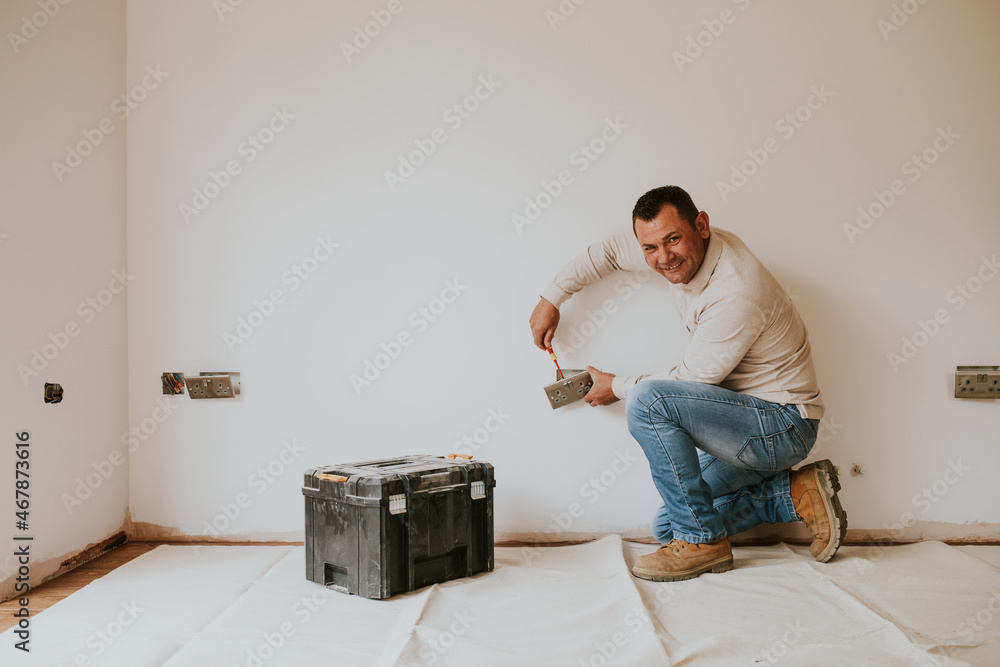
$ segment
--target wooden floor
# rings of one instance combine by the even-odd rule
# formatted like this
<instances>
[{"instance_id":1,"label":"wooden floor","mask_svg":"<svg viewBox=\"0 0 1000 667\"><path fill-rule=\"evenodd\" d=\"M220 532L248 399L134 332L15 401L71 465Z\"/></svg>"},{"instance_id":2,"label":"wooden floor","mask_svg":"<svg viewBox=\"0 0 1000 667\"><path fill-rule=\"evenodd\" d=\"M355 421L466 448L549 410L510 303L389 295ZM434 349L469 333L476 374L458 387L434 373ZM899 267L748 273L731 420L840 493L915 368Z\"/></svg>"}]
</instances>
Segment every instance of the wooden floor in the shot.
<instances>
[{"instance_id":1,"label":"wooden floor","mask_svg":"<svg viewBox=\"0 0 1000 667\"><path fill-rule=\"evenodd\" d=\"M130 542L51 580L31 590L29 594L29 609L32 616L62 600L83 587L137 557L152 550L162 543L156 542ZM13 612L20 608L18 599L14 598L0 605L0 632L5 631L17 624L17 619L12 616Z\"/></svg>"}]
</instances>

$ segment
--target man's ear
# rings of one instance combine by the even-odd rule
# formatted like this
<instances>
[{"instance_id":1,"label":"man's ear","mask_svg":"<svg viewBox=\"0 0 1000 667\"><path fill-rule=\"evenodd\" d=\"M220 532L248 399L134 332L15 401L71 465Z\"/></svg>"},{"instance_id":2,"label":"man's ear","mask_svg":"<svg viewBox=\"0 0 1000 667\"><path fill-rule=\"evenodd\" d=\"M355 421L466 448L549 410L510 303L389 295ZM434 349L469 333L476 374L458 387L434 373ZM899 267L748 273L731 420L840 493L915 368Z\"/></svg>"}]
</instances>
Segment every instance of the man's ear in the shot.
<instances>
[{"instance_id":1,"label":"man's ear","mask_svg":"<svg viewBox=\"0 0 1000 667\"><path fill-rule=\"evenodd\" d=\"M695 229L701 238L708 239L710 235L710 230L709 217L707 213L701 210L695 220Z\"/></svg>"}]
</instances>

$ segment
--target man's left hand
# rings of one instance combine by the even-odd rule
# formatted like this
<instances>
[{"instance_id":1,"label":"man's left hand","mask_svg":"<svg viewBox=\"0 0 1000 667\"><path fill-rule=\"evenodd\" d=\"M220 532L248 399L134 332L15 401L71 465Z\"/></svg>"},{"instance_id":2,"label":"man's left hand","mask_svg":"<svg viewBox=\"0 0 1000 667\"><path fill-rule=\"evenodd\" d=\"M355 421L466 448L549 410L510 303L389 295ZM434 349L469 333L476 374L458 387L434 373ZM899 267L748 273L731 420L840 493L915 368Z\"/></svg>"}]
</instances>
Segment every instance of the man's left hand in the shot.
<instances>
[{"instance_id":1,"label":"man's left hand","mask_svg":"<svg viewBox=\"0 0 1000 667\"><path fill-rule=\"evenodd\" d=\"M600 406L612 404L620 400L612 391L612 382L615 376L615 374L605 373L591 366L587 366L586 370L589 372L593 380L593 385L584 398L585 402L592 406Z\"/></svg>"}]
</instances>

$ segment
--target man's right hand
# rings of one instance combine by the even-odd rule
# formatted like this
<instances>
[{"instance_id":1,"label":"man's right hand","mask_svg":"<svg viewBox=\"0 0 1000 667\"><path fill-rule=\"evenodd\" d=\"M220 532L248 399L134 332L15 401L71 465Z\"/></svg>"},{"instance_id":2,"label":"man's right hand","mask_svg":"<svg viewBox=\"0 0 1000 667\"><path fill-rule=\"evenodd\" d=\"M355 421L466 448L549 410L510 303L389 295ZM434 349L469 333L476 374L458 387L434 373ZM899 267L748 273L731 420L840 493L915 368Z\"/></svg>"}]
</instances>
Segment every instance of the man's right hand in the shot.
<instances>
[{"instance_id":1,"label":"man's right hand","mask_svg":"<svg viewBox=\"0 0 1000 667\"><path fill-rule=\"evenodd\" d=\"M542 297L531 314L529 322L535 345L543 350L550 347L560 318L560 311L551 303Z\"/></svg>"}]
</instances>

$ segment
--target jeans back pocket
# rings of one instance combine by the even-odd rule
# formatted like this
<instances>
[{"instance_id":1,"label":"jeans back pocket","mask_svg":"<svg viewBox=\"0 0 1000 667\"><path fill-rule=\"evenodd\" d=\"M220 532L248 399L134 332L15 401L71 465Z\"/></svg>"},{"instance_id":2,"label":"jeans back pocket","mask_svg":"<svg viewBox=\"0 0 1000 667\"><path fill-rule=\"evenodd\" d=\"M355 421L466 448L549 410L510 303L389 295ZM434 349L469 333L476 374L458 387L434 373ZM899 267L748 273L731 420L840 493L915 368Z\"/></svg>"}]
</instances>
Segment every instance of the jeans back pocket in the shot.
<instances>
[{"instance_id":1,"label":"jeans back pocket","mask_svg":"<svg viewBox=\"0 0 1000 667\"><path fill-rule=\"evenodd\" d=\"M780 409L758 409L763 435L750 437L739 452L736 457L750 469L761 471L774 471L786 469L806 458L812 445L805 440L814 440L815 436L808 438L795 427L795 421Z\"/></svg>"},{"instance_id":2,"label":"jeans back pocket","mask_svg":"<svg viewBox=\"0 0 1000 667\"><path fill-rule=\"evenodd\" d=\"M775 438L783 436L788 437L787 432L791 425L785 432L771 435L750 437L738 453L737 458L751 469L761 471L774 471L778 469L776 465Z\"/></svg>"}]
</instances>

